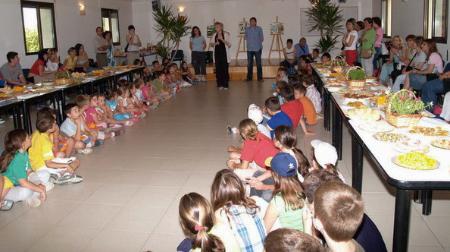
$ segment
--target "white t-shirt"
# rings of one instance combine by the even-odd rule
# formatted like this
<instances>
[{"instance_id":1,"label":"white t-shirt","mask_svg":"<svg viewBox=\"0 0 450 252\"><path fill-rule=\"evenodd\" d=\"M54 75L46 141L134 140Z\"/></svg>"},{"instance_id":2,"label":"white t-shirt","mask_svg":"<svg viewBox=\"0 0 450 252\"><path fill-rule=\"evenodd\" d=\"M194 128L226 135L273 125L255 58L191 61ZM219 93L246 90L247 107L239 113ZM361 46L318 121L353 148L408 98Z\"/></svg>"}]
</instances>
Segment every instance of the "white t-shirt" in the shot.
<instances>
[{"instance_id":1,"label":"white t-shirt","mask_svg":"<svg viewBox=\"0 0 450 252\"><path fill-rule=\"evenodd\" d=\"M294 60L296 56L295 53L295 47L293 46L290 47L292 48L287 48L286 46L285 50L286 54L286 59L289 60Z\"/></svg>"},{"instance_id":2,"label":"white t-shirt","mask_svg":"<svg viewBox=\"0 0 450 252\"><path fill-rule=\"evenodd\" d=\"M347 37L347 40L344 42L348 43L350 40L351 36L355 37L354 38L353 41L351 45L347 47L347 46L343 49L346 50L356 50L356 46L358 41L358 32L354 30L352 31L351 31Z\"/></svg>"}]
</instances>

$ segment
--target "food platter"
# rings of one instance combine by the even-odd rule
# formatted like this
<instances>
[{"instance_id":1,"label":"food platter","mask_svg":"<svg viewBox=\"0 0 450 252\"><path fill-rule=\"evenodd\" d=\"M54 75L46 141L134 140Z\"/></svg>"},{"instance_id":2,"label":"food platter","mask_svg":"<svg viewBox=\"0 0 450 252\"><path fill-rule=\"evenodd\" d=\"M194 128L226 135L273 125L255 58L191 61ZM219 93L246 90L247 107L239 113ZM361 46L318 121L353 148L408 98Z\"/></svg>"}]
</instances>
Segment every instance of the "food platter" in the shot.
<instances>
[{"instance_id":1,"label":"food platter","mask_svg":"<svg viewBox=\"0 0 450 252\"><path fill-rule=\"evenodd\" d=\"M406 140L403 140L399 141L394 144L394 149L399 152L402 153L413 152L418 152L425 153L429 152L429 146L423 143L422 142L422 141L415 139L410 139Z\"/></svg>"},{"instance_id":2,"label":"food platter","mask_svg":"<svg viewBox=\"0 0 450 252\"><path fill-rule=\"evenodd\" d=\"M426 136L447 136L449 135L449 131L446 130L439 126L435 127L429 127L417 126L413 126L409 131L409 133L416 134L420 134Z\"/></svg>"},{"instance_id":3,"label":"food platter","mask_svg":"<svg viewBox=\"0 0 450 252\"><path fill-rule=\"evenodd\" d=\"M373 135L373 136L376 140L384 142L388 142L393 143L400 141L407 140L409 140L409 137L403 134L399 133L381 132L379 132Z\"/></svg>"},{"instance_id":4,"label":"food platter","mask_svg":"<svg viewBox=\"0 0 450 252\"><path fill-rule=\"evenodd\" d=\"M392 158L392 162L397 165L404 168L415 170L433 170L438 168L439 166L439 162L435 159L426 155L426 154L418 152L408 152L410 153L401 154L397 156Z\"/></svg>"},{"instance_id":5,"label":"food platter","mask_svg":"<svg viewBox=\"0 0 450 252\"><path fill-rule=\"evenodd\" d=\"M354 120L361 121L369 121L371 122L380 120L381 116L381 114L379 110L368 108L362 108L358 109L354 108L355 109L351 109L347 110L347 113L348 117Z\"/></svg>"},{"instance_id":6,"label":"food platter","mask_svg":"<svg viewBox=\"0 0 450 252\"><path fill-rule=\"evenodd\" d=\"M450 150L450 139L437 139L432 141L431 140L431 145L438 148L446 150Z\"/></svg>"}]
</instances>

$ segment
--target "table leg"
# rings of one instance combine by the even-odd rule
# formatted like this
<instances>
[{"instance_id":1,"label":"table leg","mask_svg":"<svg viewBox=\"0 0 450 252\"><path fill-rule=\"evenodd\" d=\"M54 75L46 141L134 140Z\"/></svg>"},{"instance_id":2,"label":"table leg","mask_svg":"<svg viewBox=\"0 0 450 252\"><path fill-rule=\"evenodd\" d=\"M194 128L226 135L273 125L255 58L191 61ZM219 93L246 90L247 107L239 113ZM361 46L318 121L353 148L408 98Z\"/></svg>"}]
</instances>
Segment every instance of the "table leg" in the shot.
<instances>
[{"instance_id":1,"label":"table leg","mask_svg":"<svg viewBox=\"0 0 450 252\"><path fill-rule=\"evenodd\" d=\"M420 195L421 199L422 207L422 214L427 216L431 214L432 202L432 190L423 190Z\"/></svg>"},{"instance_id":2,"label":"table leg","mask_svg":"<svg viewBox=\"0 0 450 252\"><path fill-rule=\"evenodd\" d=\"M392 251L401 252L406 252L408 249L409 227L410 223L411 199L409 190L397 189L396 196L395 205L394 226L393 243L393 247Z\"/></svg>"},{"instance_id":3,"label":"table leg","mask_svg":"<svg viewBox=\"0 0 450 252\"><path fill-rule=\"evenodd\" d=\"M336 144L335 146L337 150L338 158L340 160L342 160L342 120L342 116L340 112L338 111L337 110L337 105L334 105L335 109L336 110L335 115L332 120L336 120L336 127L335 131L336 137Z\"/></svg>"},{"instance_id":4,"label":"table leg","mask_svg":"<svg viewBox=\"0 0 450 252\"><path fill-rule=\"evenodd\" d=\"M361 193L362 192L362 188L363 166L363 150L361 145L356 138L353 135L352 140L352 187L356 189L357 191Z\"/></svg>"},{"instance_id":5,"label":"table leg","mask_svg":"<svg viewBox=\"0 0 450 252\"><path fill-rule=\"evenodd\" d=\"M13 119L14 129L22 128L21 127L21 126L19 122L20 118L20 114L18 110L19 110L15 104L12 110Z\"/></svg>"},{"instance_id":6,"label":"table leg","mask_svg":"<svg viewBox=\"0 0 450 252\"><path fill-rule=\"evenodd\" d=\"M23 121L23 125L24 129L25 130L30 134L32 133L31 124L30 119L31 121L30 117L27 104L25 100L23 101L22 102Z\"/></svg>"},{"instance_id":7,"label":"table leg","mask_svg":"<svg viewBox=\"0 0 450 252\"><path fill-rule=\"evenodd\" d=\"M324 126L325 130L329 131L330 129L330 98L328 92L329 91L324 90L323 95L323 99L324 105L323 109L324 119Z\"/></svg>"}]
</instances>

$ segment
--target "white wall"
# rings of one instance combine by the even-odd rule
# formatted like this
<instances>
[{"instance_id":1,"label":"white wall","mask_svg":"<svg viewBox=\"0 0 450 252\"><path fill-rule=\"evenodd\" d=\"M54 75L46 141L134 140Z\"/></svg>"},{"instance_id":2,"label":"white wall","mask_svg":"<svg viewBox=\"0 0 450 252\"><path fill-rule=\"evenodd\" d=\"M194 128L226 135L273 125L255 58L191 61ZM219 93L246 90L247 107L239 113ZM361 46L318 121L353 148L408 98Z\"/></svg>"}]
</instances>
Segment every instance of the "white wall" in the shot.
<instances>
[{"instance_id":1,"label":"white wall","mask_svg":"<svg viewBox=\"0 0 450 252\"><path fill-rule=\"evenodd\" d=\"M122 47L125 47L125 35L127 31L127 26L132 23L132 5L131 0L84 0L86 7L86 16L80 16L78 6L78 0L36 0L38 1L54 3L56 31L59 52L62 60L66 55L67 49L77 43L83 43L90 57L95 58L94 41L96 26L101 26L101 8L119 9L119 19ZM20 0L0 0L0 15L3 19L0 23L0 29L3 35L0 39L0 64L6 60L6 53L9 51L17 51L21 58L21 63L24 68L29 68L37 57L36 55L25 56L25 51L23 39L23 35Z\"/></svg>"},{"instance_id":2,"label":"white wall","mask_svg":"<svg viewBox=\"0 0 450 252\"><path fill-rule=\"evenodd\" d=\"M279 16L279 21L284 23L285 31L283 37L283 41L291 37L295 42L301 37L300 30L300 8L309 8L311 3L307 0L165 0L164 3L169 4L176 8L181 5L185 7L184 14L188 16L190 20L190 25L195 25L199 26L203 33L206 34L206 26L212 23L214 19L224 23L225 30L229 31L233 37L231 51L233 59L237 50L238 38L238 23L244 17L248 20L251 16L255 16L258 20L258 25L262 26L265 36L263 58L267 57L272 39L269 31L270 23L274 21L276 16ZM141 0L133 0L133 22L137 27L137 31L140 35L143 41L156 43L158 40L157 35L153 29L153 21L151 5L151 1ZM372 16L372 0L349 0L341 6L358 6L359 19L368 16ZM188 42L188 37L183 39L181 47L185 51L185 55L189 57ZM309 45L313 48L318 36L306 37ZM245 54L241 54L239 58L246 58ZM148 27L145 31L140 27Z\"/></svg>"}]
</instances>

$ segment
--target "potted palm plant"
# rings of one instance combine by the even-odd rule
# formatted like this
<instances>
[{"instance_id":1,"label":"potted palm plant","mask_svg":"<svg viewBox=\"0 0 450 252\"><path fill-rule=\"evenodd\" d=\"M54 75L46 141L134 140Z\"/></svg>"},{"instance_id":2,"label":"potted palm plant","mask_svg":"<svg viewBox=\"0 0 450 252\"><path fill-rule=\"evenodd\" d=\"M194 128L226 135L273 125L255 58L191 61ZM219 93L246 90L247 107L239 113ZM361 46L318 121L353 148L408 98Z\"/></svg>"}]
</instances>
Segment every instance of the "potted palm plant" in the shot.
<instances>
[{"instance_id":1,"label":"potted palm plant","mask_svg":"<svg viewBox=\"0 0 450 252\"><path fill-rule=\"evenodd\" d=\"M306 13L310 21L311 29L310 27L310 32L316 30L320 31L320 38L316 45L316 46L320 48L322 52L328 52L332 50L336 44L338 40L338 35L336 35L341 33L343 17L341 12L342 12L338 5L334 4L331 0L315 0L310 2L312 2L312 6Z\"/></svg>"},{"instance_id":2,"label":"potted palm plant","mask_svg":"<svg viewBox=\"0 0 450 252\"><path fill-rule=\"evenodd\" d=\"M154 10L153 14L156 24L154 28L156 32L160 33L160 39L156 47L157 54L164 58L164 56L168 58L173 50L178 50L181 39L188 34L191 27L187 25L189 21L187 17L174 13L172 6L161 6L161 8Z\"/></svg>"}]
</instances>

